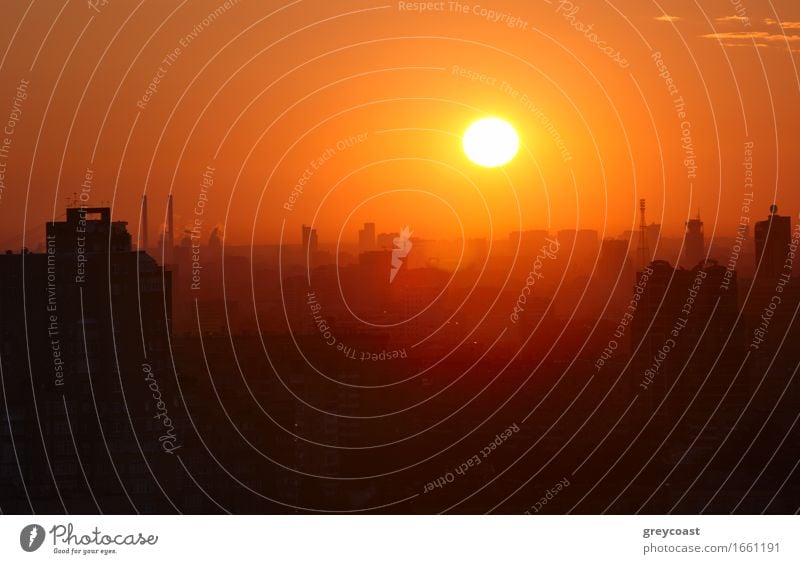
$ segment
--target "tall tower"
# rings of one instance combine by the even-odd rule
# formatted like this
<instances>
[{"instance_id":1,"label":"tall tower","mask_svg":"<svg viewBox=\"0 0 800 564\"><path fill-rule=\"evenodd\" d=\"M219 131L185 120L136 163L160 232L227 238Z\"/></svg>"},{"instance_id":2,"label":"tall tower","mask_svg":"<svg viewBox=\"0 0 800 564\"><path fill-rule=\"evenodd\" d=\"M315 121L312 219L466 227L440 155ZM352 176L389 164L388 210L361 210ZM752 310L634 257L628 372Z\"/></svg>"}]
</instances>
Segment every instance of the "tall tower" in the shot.
<instances>
[{"instance_id":1,"label":"tall tower","mask_svg":"<svg viewBox=\"0 0 800 564\"><path fill-rule=\"evenodd\" d=\"M166 240L167 244L167 248L165 254L168 259L171 263L174 251L174 224L173 201L173 197L170 193L168 197L168 216L167 220L168 224L168 232Z\"/></svg>"},{"instance_id":2,"label":"tall tower","mask_svg":"<svg viewBox=\"0 0 800 564\"><path fill-rule=\"evenodd\" d=\"M147 251L149 247L148 240L148 213L147 196L143 194L142 199L142 231L140 239L141 239L141 250Z\"/></svg>"},{"instance_id":3,"label":"tall tower","mask_svg":"<svg viewBox=\"0 0 800 564\"><path fill-rule=\"evenodd\" d=\"M699 212L696 219L691 219L685 224L686 228L684 239L684 266L688 268L693 268L705 258L704 225L701 220Z\"/></svg>"},{"instance_id":4,"label":"tall tower","mask_svg":"<svg viewBox=\"0 0 800 564\"><path fill-rule=\"evenodd\" d=\"M318 243L317 230L303 224L302 227L302 245L304 252L312 254L316 252L318 247Z\"/></svg>"},{"instance_id":5,"label":"tall tower","mask_svg":"<svg viewBox=\"0 0 800 564\"><path fill-rule=\"evenodd\" d=\"M644 269L650 263L650 255L648 243L646 219L645 217L646 203L645 199L641 198L640 201L640 219L639 242L637 268Z\"/></svg>"},{"instance_id":6,"label":"tall tower","mask_svg":"<svg viewBox=\"0 0 800 564\"><path fill-rule=\"evenodd\" d=\"M376 236L375 223L369 222L363 224L363 229L359 230L358 234L359 238L359 252L365 252L375 250L375 238Z\"/></svg>"}]
</instances>

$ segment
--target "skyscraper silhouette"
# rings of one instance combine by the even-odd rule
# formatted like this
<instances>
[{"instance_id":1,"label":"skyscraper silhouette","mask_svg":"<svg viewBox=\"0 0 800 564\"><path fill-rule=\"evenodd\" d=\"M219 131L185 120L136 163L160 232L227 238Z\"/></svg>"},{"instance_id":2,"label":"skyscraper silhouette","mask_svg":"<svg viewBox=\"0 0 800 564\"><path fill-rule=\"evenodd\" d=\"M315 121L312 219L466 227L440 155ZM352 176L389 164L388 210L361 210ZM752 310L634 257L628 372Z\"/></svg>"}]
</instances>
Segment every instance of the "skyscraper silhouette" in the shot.
<instances>
[{"instance_id":1,"label":"skyscraper silhouette","mask_svg":"<svg viewBox=\"0 0 800 564\"><path fill-rule=\"evenodd\" d=\"M359 248L359 252L365 252L375 250L375 240L376 234L375 227L375 223L369 222L363 224L363 229L359 230L358 234Z\"/></svg>"},{"instance_id":2,"label":"skyscraper silhouette","mask_svg":"<svg viewBox=\"0 0 800 564\"><path fill-rule=\"evenodd\" d=\"M684 238L683 261L685 268L693 268L706 257L705 249L704 230L704 225L698 212L697 218L691 219L685 224L686 228Z\"/></svg>"},{"instance_id":3,"label":"skyscraper silhouette","mask_svg":"<svg viewBox=\"0 0 800 564\"><path fill-rule=\"evenodd\" d=\"M770 214L767 219L756 223L755 230L755 242L757 278L764 280L777 278L782 272L791 236L791 218L787 216L781 216L777 214L778 208L774 203L770 208Z\"/></svg>"},{"instance_id":4,"label":"skyscraper silhouette","mask_svg":"<svg viewBox=\"0 0 800 564\"><path fill-rule=\"evenodd\" d=\"M23 473L20 478L34 487L46 511L93 511L92 494L103 501L104 508L116 512L132 511L126 492L136 491L143 495L137 507L155 511L166 509L159 504L150 470L139 462L143 453L160 454L158 427L153 428L151 391L142 383L142 366L166 375L168 336L171 326L171 275L144 251L134 249L124 221L112 221L110 208L67 208L66 220L46 223L45 253L10 253L0 256L0 317L2 321L2 359L7 398L6 415L19 425L15 439L26 448L16 450ZM0 480L5 510L25 503L18 493L9 492L5 476ZM41 469L52 463L56 469L52 477ZM8 453L1 439L0 466ZM41 435L36 420L48 422ZM135 429L146 438L138 443L133 433ZM65 507L53 502L63 497ZM162 390L168 390L168 382L161 383Z\"/></svg>"}]
</instances>

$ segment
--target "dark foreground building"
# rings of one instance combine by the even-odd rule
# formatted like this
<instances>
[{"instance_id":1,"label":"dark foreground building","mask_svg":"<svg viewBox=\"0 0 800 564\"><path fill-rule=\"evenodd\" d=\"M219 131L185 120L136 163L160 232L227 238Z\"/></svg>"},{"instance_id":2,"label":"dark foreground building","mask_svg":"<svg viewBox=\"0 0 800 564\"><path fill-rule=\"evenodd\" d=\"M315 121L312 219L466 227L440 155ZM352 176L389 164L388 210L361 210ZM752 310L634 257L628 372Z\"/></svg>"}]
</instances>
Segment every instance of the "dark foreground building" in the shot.
<instances>
[{"instance_id":1,"label":"dark foreground building","mask_svg":"<svg viewBox=\"0 0 800 564\"><path fill-rule=\"evenodd\" d=\"M159 404L145 378L148 370L168 383L166 365L171 306L170 275L147 254L133 250L125 222L112 220L109 208L69 208L65 221L47 223L45 253L7 253L0 257L0 317L2 321L2 367L3 409L9 423L0 430L3 448L0 454L0 492L4 512L91 513L98 511L101 499L103 512L151 511L168 508L151 504L158 486L141 454L162 451L163 419L153 419ZM167 383L156 382L154 389Z\"/></svg>"}]
</instances>

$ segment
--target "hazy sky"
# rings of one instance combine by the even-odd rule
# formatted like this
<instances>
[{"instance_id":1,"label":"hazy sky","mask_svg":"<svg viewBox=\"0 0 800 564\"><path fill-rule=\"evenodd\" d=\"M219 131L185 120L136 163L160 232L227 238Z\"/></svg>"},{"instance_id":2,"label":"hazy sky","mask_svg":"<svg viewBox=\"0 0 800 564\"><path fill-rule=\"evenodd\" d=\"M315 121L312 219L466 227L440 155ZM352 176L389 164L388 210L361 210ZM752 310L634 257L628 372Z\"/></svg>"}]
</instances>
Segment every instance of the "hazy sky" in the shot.
<instances>
[{"instance_id":1,"label":"hazy sky","mask_svg":"<svg viewBox=\"0 0 800 564\"><path fill-rule=\"evenodd\" d=\"M130 221L131 232L139 232L138 206L142 193L150 196L151 242L164 220L167 193L174 192L178 228L200 221L205 238L214 225L222 225L229 243L273 242L285 227L289 243L297 243L301 223L315 223L322 241L353 240L359 223L374 219L380 231L396 231L407 225L421 237L506 237L509 231L524 228L593 228L613 237L638 223L638 198L648 198L648 219L677 234L687 218L701 212L709 237L715 229L727 236L740 219L747 179L743 162L752 156L753 203L748 213L752 222L763 217L773 200L795 218L800 208L798 188L800 5L796 0L764 1L532 1L432 2L422 12L412 3L375 0L297 1L137 1L7 2L1 20L0 121L6 129L0 152L0 241L5 249L18 246L25 226L30 247L41 241L44 222L59 214L83 184L89 206L113 201L114 217ZM516 127L524 145L516 159L503 169L481 169L464 158L459 137L473 120L488 115L502 116Z\"/></svg>"}]
</instances>

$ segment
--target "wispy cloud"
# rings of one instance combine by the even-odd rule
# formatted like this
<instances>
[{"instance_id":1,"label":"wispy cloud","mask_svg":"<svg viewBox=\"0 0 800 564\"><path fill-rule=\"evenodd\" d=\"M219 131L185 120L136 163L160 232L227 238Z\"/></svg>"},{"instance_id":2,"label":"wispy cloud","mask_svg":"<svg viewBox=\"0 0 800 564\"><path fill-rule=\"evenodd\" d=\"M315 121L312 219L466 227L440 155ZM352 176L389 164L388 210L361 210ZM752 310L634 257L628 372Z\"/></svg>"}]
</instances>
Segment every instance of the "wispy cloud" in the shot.
<instances>
[{"instance_id":1,"label":"wispy cloud","mask_svg":"<svg viewBox=\"0 0 800 564\"><path fill-rule=\"evenodd\" d=\"M681 18L677 16L667 15L668 14L663 14L663 15L655 17L654 19L658 21L667 22L674 22L680 20Z\"/></svg>"},{"instance_id":2,"label":"wispy cloud","mask_svg":"<svg viewBox=\"0 0 800 564\"><path fill-rule=\"evenodd\" d=\"M715 21L719 23L735 22L745 24L747 24L750 20L748 17L736 15L730 15L728 16L724 16L715 18Z\"/></svg>"},{"instance_id":3,"label":"wispy cloud","mask_svg":"<svg viewBox=\"0 0 800 564\"><path fill-rule=\"evenodd\" d=\"M700 36L703 38L716 40L725 47L752 47L763 48L787 46L789 43L789 51L796 52L800 41L800 33L793 32L800 29L800 22L782 22L772 18L766 18L762 20L752 20L745 16L737 15L727 15L715 18L716 22L720 24L722 30L730 29L729 24L734 24L742 31L719 31ZM746 26L746 30L741 30L739 24Z\"/></svg>"},{"instance_id":4,"label":"wispy cloud","mask_svg":"<svg viewBox=\"0 0 800 564\"><path fill-rule=\"evenodd\" d=\"M751 43L740 42L726 41L724 40L720 43L725 47L747 47L751 48L754 46L758 48L767 48L770 46L765 43L757 43L759 42Z\"/></svg>"},{"instance_id":5,"label":"wispy cloud","mask_svg":"<svg viewBox=\"0 0 800 564\"><path fill-rule=\"evenodd\" d=\"M780 27L784 29L800 29L800 21L780 21L770 18L765 18L764 23L769 26L775 26Z\"/></svg>"},{"instance_id":6,"label":"wispy cloud","mask_svg":"<svg viewBox=\"0 0 800 564\"><path fill-rule=\"evenodd\" d=\"M773 33L765 31L741 31L739 32L720 32L703 35L702 38L716 39L722 41L735 41L748 42L755 41L778 42L786 42L784 41L795 42L800 41L800 35Z\"/></svg>"}]
</instances>

